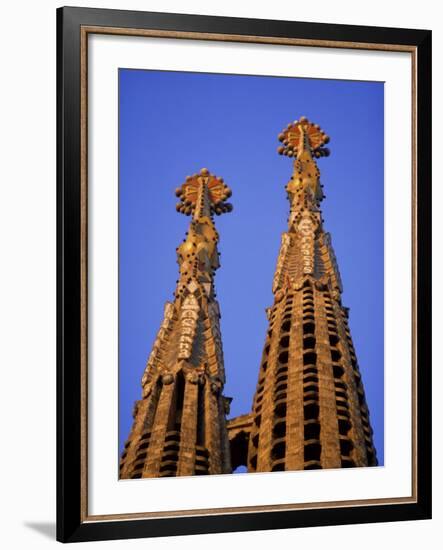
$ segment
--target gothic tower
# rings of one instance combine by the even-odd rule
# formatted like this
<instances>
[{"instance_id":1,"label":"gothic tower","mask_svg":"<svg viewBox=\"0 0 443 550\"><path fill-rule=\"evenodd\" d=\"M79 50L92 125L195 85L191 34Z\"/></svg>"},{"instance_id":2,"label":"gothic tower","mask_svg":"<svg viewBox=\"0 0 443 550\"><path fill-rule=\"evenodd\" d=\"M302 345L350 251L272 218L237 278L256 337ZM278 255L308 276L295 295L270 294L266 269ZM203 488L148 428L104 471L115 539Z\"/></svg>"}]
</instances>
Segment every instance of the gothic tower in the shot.
<instances>
[{"instance_id":1,"label":"gothic tower","mask_svg":"<svg viewBox=\"0 0 443 550\"><path fill-rule=\"evenodd\" d=\"M214 281L215 270L219 267L218 236L212 217L232 210L232 204L225 202L232 193L222 180L203 169L198 174L188 177L183 185L175 191L180 200L176 210L192 217L186 238L176 250L180 273L173 301L166 303L162 322L142 377L142 400L135 402L133 426L121 457L120 466L120 479L132 478L231 473L231 468L225 416L229 407L229 399L222 396L225 378L219 322L220 315L218 302L215 298Z\"/></svg>"},{"instance_id":2,"label":"gothic tower","mask_svg":"<svg viewBox=\"0 0 443 550\"><path fill-rule=\"evenodd\" d=\"M292 177L286 187L290 208L287 232L283 233L273 284L274 304L266 311L269 322L249 426L249 436L247 466L249 472L351 467L377 465L376 453L373 445L369 414L356 356L348 324L348 309L341 304L341 281L329 234L324 231L320 205L323 195L316 158L329 155L329 150L323 146L329 141L328 136L315 124L302 117L287 127L278 137L282 144L278 153L294 158ZM233 418L232 431L239 430L240 422Z\"/></svg>"}]
</instances>

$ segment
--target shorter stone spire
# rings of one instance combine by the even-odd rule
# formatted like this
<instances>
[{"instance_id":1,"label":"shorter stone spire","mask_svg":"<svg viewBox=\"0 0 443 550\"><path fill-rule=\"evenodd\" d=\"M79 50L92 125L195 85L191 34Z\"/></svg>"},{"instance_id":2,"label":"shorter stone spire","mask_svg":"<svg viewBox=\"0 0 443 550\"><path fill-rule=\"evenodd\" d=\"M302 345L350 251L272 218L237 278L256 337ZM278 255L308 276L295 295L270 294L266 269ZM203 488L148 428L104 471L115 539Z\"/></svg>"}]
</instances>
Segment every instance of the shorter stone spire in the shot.
<instances>
[{"instance_id":1,"label":"shorter stone spire","mask_svg":"<svg viewBox=\"0 0 443 550\"><path fill-rule=\"evenodd\" d=\"M214 274L219 265L217 245L219 238L211 215L232 211L232 205L225 202L232 192L221 180L204 169L198 174L186 178L185 183L175 191L182 201L177 206L177 210L192 217L186 237L176 251L180 273L173 302L166 302L163 320L149 356L142 379L142 399L134 406L134 423L121 457L120 477L126 479L189 475L201 475L230 473L231 469L226 424L227 409L230 399L223 395L225 377L220 324L220 312L214 290Z\"/></svg>"}]
</instances>

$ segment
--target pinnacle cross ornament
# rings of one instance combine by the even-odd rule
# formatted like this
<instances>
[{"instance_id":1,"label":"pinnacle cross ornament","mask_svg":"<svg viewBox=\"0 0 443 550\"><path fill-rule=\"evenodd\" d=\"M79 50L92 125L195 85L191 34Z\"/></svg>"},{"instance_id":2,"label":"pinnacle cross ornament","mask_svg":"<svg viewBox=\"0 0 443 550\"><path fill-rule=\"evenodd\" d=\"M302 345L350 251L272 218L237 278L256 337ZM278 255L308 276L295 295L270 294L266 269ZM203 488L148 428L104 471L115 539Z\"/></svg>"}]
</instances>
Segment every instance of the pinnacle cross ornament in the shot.
<instances>
[{"instance_id":1,"label":"pinnacle cross ornament","mask_svg":"<svg viewBox=\"0 0 443 550\"><path fill-rule=\"evenodd\" d=\"M182 244L177 249L177 258L180 268L180 279L177 286L176 296L185 293L187 286L193 278L197 284L202 285L208 295L213 292L213 279L215 271L219 266L219 254L217 250L217 244L219 237L212 219L212 213L218 215L232 211L233 206L225 200L232 195L231 189L224 183L223 179L212 174L204 167L199 173L192 176L188 176L182 186L176 189L176 194L181 200L176 206L177 211L192 216L188 233Z\"/></svg>"},{"instance_id":2,"label":"pinnacle cross ornament","mask_svg":"<svg viewBox=\"0 0 443 550\"><path fill-rule=\"evenodd\" d=\"M289 124L285 130L279 134L278 138L284 144L278 148L279 154L294 158L294 168L291 180L286 187L291 203L297 191L311 191L313 200L318 204L324 197L319 179L320 175L315 159L317 158L329 156L330 150L323 146L331 140L328 135L321 129L319 125L311 122L305 117L301 117L299 120Z\"/></svg>"}]
</instances>

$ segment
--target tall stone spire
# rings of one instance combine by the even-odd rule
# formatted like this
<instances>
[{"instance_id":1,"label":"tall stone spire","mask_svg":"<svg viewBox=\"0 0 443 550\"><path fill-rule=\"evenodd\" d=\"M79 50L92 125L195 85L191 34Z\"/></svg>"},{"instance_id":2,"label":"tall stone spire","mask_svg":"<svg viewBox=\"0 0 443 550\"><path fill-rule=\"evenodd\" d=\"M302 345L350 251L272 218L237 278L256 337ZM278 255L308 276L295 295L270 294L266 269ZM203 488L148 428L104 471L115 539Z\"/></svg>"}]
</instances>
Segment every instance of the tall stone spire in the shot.
<instances>
[{"instance_id":1,"label":"tall stone spire","mask_svg":"<svg viewBox=\"0 0 443 550\"><path fill-rule=\"evenodd\" d=\"M210 174L206 168L189 177L175 193L180 199L176 210L192 217L186 237L177 249L179 276L173 302L166 302L163 319L142 378L142 400L135 402L133 426L121 457L120 478L132 478L231 473L231 468L225 416L228 411L230 399L223 397L225 377L219 321L220 313L214 290L214 273L219 266L218 235L212 217L232 210L232 205L225 200L232 194L222 179Z\"/></svg>"},{"instance_id":2,"label":"tall stone spire","mask_svg":"<svg viewBox=\"0 0 443 550\"><path fill-rule=\"evenodd\" d=\"M278 153L294 158L292 177L286 186L290 207L288 230L283 233L273 284L274 304L266 311L269 322L250 421L247 465L250 472L365 466L377 465L368 411L359 369L348 324L348 310L341 303L342 284L329 234L324 231L320 206L323 196L319 170L315 159L330 155L325 145L330 138L317 126L303 117L289 125L279 136L282 146L278 148Z\"/></svg>"}]
</instances>

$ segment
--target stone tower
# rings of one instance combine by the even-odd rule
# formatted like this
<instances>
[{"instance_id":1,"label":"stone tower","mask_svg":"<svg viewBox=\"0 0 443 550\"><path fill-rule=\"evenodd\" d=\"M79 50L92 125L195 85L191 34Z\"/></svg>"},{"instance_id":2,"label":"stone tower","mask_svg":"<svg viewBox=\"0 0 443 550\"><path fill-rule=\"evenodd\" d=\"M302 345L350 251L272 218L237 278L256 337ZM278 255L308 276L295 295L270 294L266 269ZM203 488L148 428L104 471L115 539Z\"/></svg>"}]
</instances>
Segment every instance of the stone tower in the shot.
<instances>
[{"instance_id":1,"label":"stone tower","mask_svg":"<svg viewBox=\"0 0 443 550\"><path fill-rule=\"evenodd\" d=\"M132 478L231 473L231 467L225 415L228 411L230 400L222 395L225 378L219 322L220 312L214 289L214 272L219 267L218 236L211 215L232 211L232 205L225 201L232 193L221 179L202 169L199 174L188 177L176 193L181 200L177 205L177 210L192 217L186 238L177 249L177 254L180 274L173 301L165 304L164 317L155 341L142 378L142 400L135 402L133 426L121 457L120 466L120 479Z\"/></svg>"},{"instance_id":2,"label":"stone tower","mask_svg":"<svg viewBox=\"0 0 443 550\"><path fill-rule=\"evenodd\" d=\"M273 284L274 303L267 311L269 323L251 415L230 420L231 444L238 439L241 430L249 435L247 443L247 467L249 472L351 467L377 465L376 453L373 445L369 414L356 356L348 324L348 309L341 304L341 281L329 234L324 231L320 205L323 198L316 158L329 155L329 150L323 146L329 141L328 136L315 124L303 117L287 127L278 137L282 144L278 153L294 158L292 177L286 187L290 208L287 232L283 233ZM242 461L237 455L241 445L233 445L233 467Z\"/></svg>"}]
</instances>

